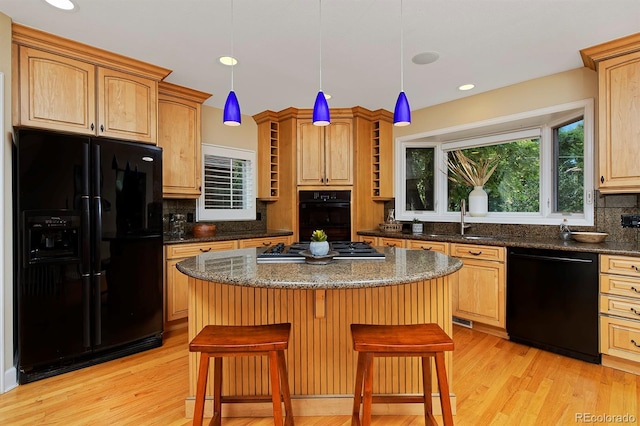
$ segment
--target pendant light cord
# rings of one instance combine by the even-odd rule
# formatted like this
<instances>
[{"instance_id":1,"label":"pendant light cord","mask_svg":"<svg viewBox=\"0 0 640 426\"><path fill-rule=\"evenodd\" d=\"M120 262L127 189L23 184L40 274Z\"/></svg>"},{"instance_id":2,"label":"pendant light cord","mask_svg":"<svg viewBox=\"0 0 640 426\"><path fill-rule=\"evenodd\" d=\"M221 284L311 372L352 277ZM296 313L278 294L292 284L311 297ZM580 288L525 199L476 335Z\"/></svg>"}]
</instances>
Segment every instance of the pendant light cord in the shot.
<instances>
[{"instance_id":1,"label":"pendant light cord","mask_svg":"<svg viewBox=\"0 0 640 426\"><path fill-rule=\"evenodd\" d=\"M400 29L400 63L401 83L401 92L404 92L404 72L403 49L403 0L401 0L400 3L400 24L401 22Z\"/></svg>"},{"instance_id":2,"label":"pendant light cord","mask_svg":"<svg viewBox=\"0 0 640 426\"><path fill-rule=\"evenodd\" d=\"M231 0L231 53L232 63L231 68L231 89L233 92L234 88L234 69L235 65L233 62L236 61L234 54L234 2L235 1Z\"/></svg>"},{"instance_id":3,"label":"pendant light cord","mask_svg":"<svg viewBox=\"0 0 640 426\"><path fill-rule=\"evenodd\" d=\"M319 0L319 47L320 45L319 54L319 59L320 69L319 73L320 85L320 91L322 91L322 0Z\"/></svg>"}]
</instances>

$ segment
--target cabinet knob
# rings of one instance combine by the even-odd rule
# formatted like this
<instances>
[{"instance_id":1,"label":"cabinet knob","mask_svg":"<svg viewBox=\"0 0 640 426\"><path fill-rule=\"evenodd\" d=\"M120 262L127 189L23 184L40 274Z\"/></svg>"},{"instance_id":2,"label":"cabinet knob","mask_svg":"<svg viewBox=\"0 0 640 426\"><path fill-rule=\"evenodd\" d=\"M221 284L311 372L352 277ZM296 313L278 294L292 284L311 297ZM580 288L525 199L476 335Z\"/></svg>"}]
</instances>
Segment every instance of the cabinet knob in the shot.
<instances>
[{"instance_id":1,"label":"cabinet knob","mask_svg":"<svg viewBox=\"0 0 640 426\"><path fill-rule=\"evenodd\" d=\"M95 127L93 123L91 123L90 128L92 131L93 131Z\"/></svg>"},{"instance_id":2,"label":"cabinet knob","mask_svg":"<svg viewBox=\"0 0 640 426\"><path fill-rule=\"evenodd\" d=\"M100 125L100 131L103 132L104 132L104 125Z\"/></svg>"},{"instance_id":3,"label":"cabinet knob","mask_svg":"<svg viewBox=\"0 0 640 426\"><path fill-rule=\"evenodd\" d=\"M604 180L604 176L601 176L600 180L602 184L603 182L604 184L605 178Z\"/></svg>"}]
</instances>

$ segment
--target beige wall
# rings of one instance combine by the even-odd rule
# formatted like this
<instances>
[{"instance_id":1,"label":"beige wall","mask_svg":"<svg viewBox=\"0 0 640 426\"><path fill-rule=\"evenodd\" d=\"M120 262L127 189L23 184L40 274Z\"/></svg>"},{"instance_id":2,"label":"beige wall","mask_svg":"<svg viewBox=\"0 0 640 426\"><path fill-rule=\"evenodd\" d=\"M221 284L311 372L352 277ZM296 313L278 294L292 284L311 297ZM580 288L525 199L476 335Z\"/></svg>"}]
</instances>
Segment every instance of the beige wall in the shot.
<instances>
[{"instance_id":1,"label":"beige wall","mask_svg":"<svg viewBox=\"0 0 640 426\"><path fill-rule=\"evenodd\" d=\"M398 137L422 133L433 130L450 127L533 110L589 98L597 98L597 73L584 67L572 70L536 79L426 108L412 112L412 122L410 126L404 127L394 127L394 137Z\"/></svg>"},{"instance_id":2,"label":"beige wall","mask_svg":"<svg viewBox=\"0 0 640 426\"><path fill-rule=\"evenodd\" d=\"M3 213L4 223L0 223L0 240L3 245L3 255L0 261L5 263L0 266L0 300L2 304L0 308L0 313L3 317L1 322L3 326L0 330L0 348L2 355L3 365L0 365L0 373L3 377L0 381L3 386L1 393L16 383L6 383L11 380L6 372L12 369L13 365L13 313L12 236L12 201L11 157L12 143L10 134L11 128L11 19L0 12L0 70L4 75L4 96L2 121L0 142L4 151L0 157L3 161L2 170L3 175L0 179L0 196L3 200Z\"/></svg>"},{"instance_id":3,"label":"beige wall","mask_svg":"<svg viewBox=\"0 0 640 426\"><path fill-rule=\"evenodd\" d=\"M202 111L202 143L225 146L255 151L257 152L257 125L251 116L242 115L242 121L240 126L234 127L224 125L222 117L223 110L213 107L203 106Z\"/></svg>"}]
</instances>

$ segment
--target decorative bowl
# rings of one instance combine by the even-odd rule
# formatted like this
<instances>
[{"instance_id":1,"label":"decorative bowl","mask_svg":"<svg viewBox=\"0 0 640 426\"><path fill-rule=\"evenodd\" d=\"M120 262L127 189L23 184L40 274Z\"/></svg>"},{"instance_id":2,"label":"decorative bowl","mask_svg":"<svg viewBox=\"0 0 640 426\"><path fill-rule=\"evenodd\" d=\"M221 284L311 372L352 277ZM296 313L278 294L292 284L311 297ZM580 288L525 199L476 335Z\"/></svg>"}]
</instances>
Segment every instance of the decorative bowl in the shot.
<instances>
[{"instance_id":1,"label":"decorative bowl","mask_svg":"<svg viewBox=\"0 0 640 426\"><path fill-rule=\"evenodd\" d=\"M340 254L336 251L330 251L325 255L317 256L313 255L310 251L304 250L299 253L305 258L305 262L309 264L324 265L328 264L332 261L334 257Z\"/></svg>"},{"instance_id":2,"label":"decorative bowl","mask_svg":"<svg viewBox=\"0 0 640 426\"><path fill-rule=\"evenodd\" d=\"M379 226L380 231L385 232L390 232L394 233L401 232L402 230L403 224L401 223L380 223Z\"/></svg>"},{"instance_id":3,"label":"decorative bowl","mask_svg":"<svg viewBox=\"0 0 640 426\"><path fill-rule=\"evenodd\" d=\"M596 232L571 232L572 237L578 242L591 243L598 243L603 242L608 235L608 233Z\"/></svg>"},{"instance_id":4,"label":"decorative bowl","mask_svg":"<svg viewBox=\"0 0 640 426\"><path fill-rule=\"evenodd\" d=\"M213 224L199 223L193 226L193 233L194 237L199 238L208 237L212 237L216 235L217 227Z\"/></svg>"}]
</instances>

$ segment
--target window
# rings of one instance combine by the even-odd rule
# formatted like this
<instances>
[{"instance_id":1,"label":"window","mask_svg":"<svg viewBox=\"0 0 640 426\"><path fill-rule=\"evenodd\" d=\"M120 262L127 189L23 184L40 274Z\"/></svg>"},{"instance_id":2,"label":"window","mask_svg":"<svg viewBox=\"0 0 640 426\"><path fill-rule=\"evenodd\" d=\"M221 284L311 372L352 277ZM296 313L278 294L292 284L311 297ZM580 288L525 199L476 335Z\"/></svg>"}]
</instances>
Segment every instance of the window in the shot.
<instances>
[{"instance_id":1,"label":"window","mask_svg":"<svg viewBox=\"0 0 640 426\"><path fill-rule=\"evenodd\" d=\"M545 224L560 224L565 217L570 225L594 225L593 190L593 100L586 100L502 118L404 137L396 142L396 216L397 220L458 221L461 201L467 199L472 188L450 181L447 160L458 149L471 159L499 157L498 167L484 187L489 197L488 216L468 218L470 222Z\"/></svg>"},{"instance_id":2,"label":"window","mask_svg":"<svg viewBox=\"0 0 640 426\"><path fill-rule=\"evenodd\" d=\"M197 212L198 220L218 221L243 220L255 220L256 213L255 192L255 174L254 170L256 161L255 152L212 145L202 144L202 191L197 203Z\"/></svg>"}]
</instances>

